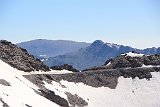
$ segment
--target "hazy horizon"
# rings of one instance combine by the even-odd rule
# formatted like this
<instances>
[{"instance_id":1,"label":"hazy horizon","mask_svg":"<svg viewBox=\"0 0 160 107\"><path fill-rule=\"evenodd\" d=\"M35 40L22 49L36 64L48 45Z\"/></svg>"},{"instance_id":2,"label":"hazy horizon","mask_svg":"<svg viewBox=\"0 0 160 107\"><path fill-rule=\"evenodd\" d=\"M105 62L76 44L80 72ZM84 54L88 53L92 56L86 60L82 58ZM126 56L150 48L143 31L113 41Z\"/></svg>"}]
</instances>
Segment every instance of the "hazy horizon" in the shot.
<instances>
[{"instance_id":1,"label":"hazy horizon","mask_svg":"<svg viewBox=\"0 0 160 107\"><path fill-rule=\"evenodd\" d=\"M56 41L69 41L76 42L89 43L91 44L95 41L97 40L95 40L90 42L81 41L71 40L67 39L69 40L65 39L31 39L33 40L29 40L18 42L14 42L12 43L19 44L20 43L27 42L35 40L49 40L53 41L51 40ZM160 46L154 47L156 46L151 47L141 48L134 47L129 45L121 44L109 42L101 40L102 41L105 43L109 43L119 45L128 46L134 48L140 49L153 48L158 48ZM96 39L99 40L101 39Z\"/></svg>"},{"instance_id":2,"label":"hazy horizon","mask_svg":"<svg viewBox=\"0 0 160 107\"><path fill-rule=\"evenodd\" d=\"M18 43L31 40L38 39L63 40L69 40L83 42L91 43L95 40L101 40L105 42L118 44L142 49L146 48L155 47L160 47L159 43L160 39L160 0L120 0L122 1L116 0L111 1L107 0L99 0L101 1L93 0L39 0L0 0L0 39L5 39L10 41L14 43Z\"/></svg>"}]
</instances>

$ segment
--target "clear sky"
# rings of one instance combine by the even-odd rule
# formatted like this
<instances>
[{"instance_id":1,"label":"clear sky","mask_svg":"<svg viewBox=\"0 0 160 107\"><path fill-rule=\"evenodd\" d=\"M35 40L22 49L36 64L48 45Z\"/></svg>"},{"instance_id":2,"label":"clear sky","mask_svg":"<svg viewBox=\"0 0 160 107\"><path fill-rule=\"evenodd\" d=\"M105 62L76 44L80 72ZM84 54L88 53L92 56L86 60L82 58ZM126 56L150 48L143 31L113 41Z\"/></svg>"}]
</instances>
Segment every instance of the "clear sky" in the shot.
<instances>
[{"instance_id":1,"label":"clear sky","mask_svg":"<svg viewBox=\"0 0 160 107\"><path fill-rule=\"evenodd\" d=\"M138 48L155 47L160 46L160 0L0 0L0 39L6 39L15 43L35 39L50 39L57 40L55 39L71 40L88 42L92 42L97 39L103 40L105 42L110 42L120 44L127 45Z\"/></svg>"}]
</instances>

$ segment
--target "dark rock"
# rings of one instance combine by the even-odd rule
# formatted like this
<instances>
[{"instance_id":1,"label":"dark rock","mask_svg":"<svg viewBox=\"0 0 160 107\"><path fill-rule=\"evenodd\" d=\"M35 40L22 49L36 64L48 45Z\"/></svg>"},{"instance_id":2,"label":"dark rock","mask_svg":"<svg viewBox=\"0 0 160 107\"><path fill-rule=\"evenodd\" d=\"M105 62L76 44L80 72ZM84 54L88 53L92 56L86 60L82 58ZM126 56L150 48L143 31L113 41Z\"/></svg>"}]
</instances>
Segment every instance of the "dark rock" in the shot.
<instances>
[{"instance_id":1,"label":"dark rock","mask_svg":"<svg viewBox=\"0 0 160 107\"><path fill-rule=\"evenodd\" d=\"M63 64L65 65L55 66L49 67L53 70L63 70L63 69L74 72L80 72L78 70L74 68L70 65L66 64Z\"/></svg>"},{"instance_id":2,"label":"dark rock","mask_svg":"<svg viewBox=\"0 0 160 107\"><path fill-rule=\"evenodd\" d=\"M107 60L104 65L107 65L108 63L113 61L112 57L111 59Z\"/></svg>"},{"instance_id":3,"label":"dark rock","mask_svg":"<svg viewBox=\"0 0 160 107\"><path fill-rule=\"evenodd\" d=\"M44 75L48 78L46 79L53 80L53 78L49 75Z\"/></svg>"},{"instance_id":4,"label":"dark rock","mask_svg":"<svg viewBox=\"0 0 160 107\"><path fill-rule=\"evenodd\" d=\"M143 57L143 61L145 65L160 65L160 55L156 55L158 54L154 55L146 56Z\"/></svg>"},{"instance_id":5,"label":"dark rock","mask_svg":"<svg viewBox=\"0 0 160 107\"><path fill-rule=\"evenodd\" d=\"M67 95L67 99L68 99L70 104L74 107L84 107L88 105L88 103L83 99L76 94L74 95L68 92L64 93Z\"/></svg>"},{"instance_id":6,"label":"dark rock","mask_svg":"<svg viewBox=\"0 0 160 107\"><path fill-rule=\"evenodd\" d=\"M53 102L54 102L62 107L69 107L69 105L66 99L59 97L61 96L55 95L56 94L52 91L47 89L43 90L40 89L39 91L41 91L41 94L46 98Z\"/></svg>"},{"instance_id":7,"label":"dark rock","mask_svg":"<svg viewBox=\"0 0 160 107\"><path fill-rule=\"evenodd\" d=\"M110 68L114 69L119 68L124 68L129 67L133 68L140 67L144 64L145 65L152 65L157 66L155 65L160 65L160 55L156 54L157 55L151 55L147 56L149 55L145 56L145 55L141 57L134 57L123 55L119 56L114 59L107 60L105 64L106 66L108 62L111 62Z\"/></svg>"},{"instance_id":8,"label":"dark rock","mask_svg":"<svg viewBox=\"0 0 160 107\"><path fill-rule=\"evenodd\" d=\"M13 44L12 43L5 40L1 40L0 43L0 59L7 63L13 67L18 69L24 71L28 72L38 70L36 71L40 70L45 71L49 71L49 67L48 67L45 65L39 60L35 58L34 57L34 56L30 54L25 50L27 49L23 49Z\"/></svg>"},{"instance_id":9,"label":"dark rock","mask_svg":"<svg viewBox=\"0 0 160 107\"><path fill-rule=\"evenodd\" d=\"M0 79L0 84L4 85L5 86L11 86L10 83L3 79Z\"/></svg>"},{"instance_id":10,"label":"dark rock","mask_svg":"<svg viewBox=\"0 0 160 107\"><path fill-rule=\"evenodd\" d=\"M158 71L153 68L132 68L130 69L120 69L120 73L122 77L123 76L125 78L130 78L130 77L134 79L135 77L139 77L137 78L141 79L145 78L149 80L151 78L152 78L151 72L154 72ZM160 71L160 68L157 70Z\"/></svg>"},{"instance_id":11,"label":"dark rock","mask_svg":"<svg viewBox=\"0 0 160 107\"><path fill-rule=\"evenodd\" d=\"M33 107L27 104L24 105L27 107Z\"/></svg>"},{"instance_id":12,"label":"dark rock","mask_svg":"<svg viewBox=\"0 0 160 107\"><path fill-rule=\"evenodd\" d=\"M3 107L9 107L9 106L6 102L5 103L1 97L0 100L0 101L3 105Z\"/></svg>"}]
</instances>

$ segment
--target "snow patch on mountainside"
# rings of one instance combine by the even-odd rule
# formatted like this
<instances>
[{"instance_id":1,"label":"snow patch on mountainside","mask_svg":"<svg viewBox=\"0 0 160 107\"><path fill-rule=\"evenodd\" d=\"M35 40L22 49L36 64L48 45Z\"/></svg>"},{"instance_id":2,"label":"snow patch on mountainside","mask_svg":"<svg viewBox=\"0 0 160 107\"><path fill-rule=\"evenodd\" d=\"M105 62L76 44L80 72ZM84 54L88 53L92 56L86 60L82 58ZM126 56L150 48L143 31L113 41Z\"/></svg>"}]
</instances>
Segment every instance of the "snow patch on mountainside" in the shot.
<instances>
[{"instance_id":1,"label":"snow patch on mountainside","mask_svg":"<svg viewBox=\"0 0 160 107\"><path fill-rule=\"evenodd\" d=\"M108 66L112 63L110 61L106 66Z\"/></svg>"},{"instance_id":2,"label":"snow patch on mountainside","mask_svg":"<svg viewBox=\"0 0 160 107\"><path fill-rule=\"evenodd\" d=\"M106 45L107 45L112 48L112 47L116 47L118 50L119 48L121 46L113 43L106 43Z\"/></svg>"},{"instance_id":3,"label":"snow patch on mountainside","mask_svg":"<svg viewBox=\"0 0 160 107\"><path fill-rule=\"evenodd\" d=\"M120 55L125 55L133 57L142 57L144 54L135 53L131 52L123 54Z\"/></svg>"},{"instance_id":4,"label":"snow patch on mountainside","mask_svg":"<svg viewBox=\"0 0 160 107\"><path fill-rule=\"evenodd\" d=\"M23 72L23 75L27 75L38 74L63 74L72 73L74 72L70 71L63 69L65 70L52 70L47 72L43 71L39 71L27 72Z\"/></svg>"},{"instance_id":5,"label":"snow patch on mountainside","mask_svg":"<svg viewBox=\"0 0 160 107\"><path fill-rule=\"evenodd\" d=\"M54 81L52 81L52 84L49 84L44 81L45 85L46 88L55 92L55 94L61 96L63 98L67 99L67 95L65 94L66 90L67 89L63 88L63 86L61 84Z\"/></svg>"},{"instance_id":6,"label":"snow patch on mountainside","mask_svg":"<svg viewBox=\"0 0 160 107\"><path fill-rule=\"evenodd\" d=\"M144 65L143 63L142 67L146 68L149 67L147 68L154 67L160 67L160 65Z\"/></svg>"}]
</instances>

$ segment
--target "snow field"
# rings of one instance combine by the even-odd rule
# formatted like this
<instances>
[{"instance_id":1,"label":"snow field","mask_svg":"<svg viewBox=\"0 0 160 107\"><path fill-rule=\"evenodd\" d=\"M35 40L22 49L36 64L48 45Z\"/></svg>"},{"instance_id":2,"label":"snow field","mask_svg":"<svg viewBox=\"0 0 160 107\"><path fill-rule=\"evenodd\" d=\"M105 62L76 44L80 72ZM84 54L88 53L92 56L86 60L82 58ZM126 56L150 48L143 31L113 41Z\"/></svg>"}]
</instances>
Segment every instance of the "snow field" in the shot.
<instances>
[{"instance_id":1,"label":"snow field","mask_svg":"<svg viewBox=\"0 0 160 107\"><path fill-rule=\"evenodd\" d=\"M37 92L39 88L29 81L22 76L23 72L15 69L11 67L7 64L0 60L0 79L3 79L10 83L11 86L8 86L0 85L0 96L4 102L8 104L11 107L26 107L26 103L27 104L33 107L44 107L48 105L52 107L59 107L58 105L43 97L37 94L34 90L37 90Z\"/></svg>"},{"instance_id":2,"label":"snow field","mask_svg":"<svg viewBox=\"0 0 160 107\"><path fill-rule=\"evenodd\" d=\"M132 107L159 107L160 105L160 81L160 73L158 72L153 72L152 74L153 78L149 81L145 79L141 79L135 78L135 79L119 77L118 82L116 89L111 89L107 87L101 87L97 88L85 85L86 84L80 83L75 83L62 80L60 83L52 82L52 84L49 84L45 83L45 85L48 89L53 90L57 89L59 91L55 94L61 95L62 97L66 97L64 93L67 92L69 92L73 94L76 94L89 103L88 107ZM62 87L60 86L63 85L67 88Z\"/></svg>"}]
</instances>

